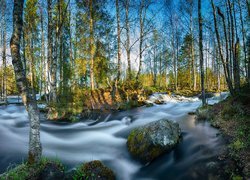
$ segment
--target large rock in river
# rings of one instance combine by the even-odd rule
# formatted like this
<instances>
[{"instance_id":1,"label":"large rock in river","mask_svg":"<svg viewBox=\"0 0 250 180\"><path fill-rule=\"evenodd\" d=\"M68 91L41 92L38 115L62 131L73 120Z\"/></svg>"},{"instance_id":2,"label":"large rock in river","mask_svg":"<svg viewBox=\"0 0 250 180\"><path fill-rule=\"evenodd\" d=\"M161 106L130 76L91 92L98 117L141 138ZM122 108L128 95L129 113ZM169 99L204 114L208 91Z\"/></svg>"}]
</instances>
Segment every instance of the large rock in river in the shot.
<instances>
[{"instance_id":1,"label":"large rock in river","mask_svg":"<svg viewBox=\"0 0 250 180\"><path fill-rule=\"evenodd\" d=\"M94 161L89 162L82 165L78 171L79 172L75 174L72 179L97 180L115 180L116 178L114 172L103 164L102 162L98 160L94 160Z\"/></svg>"},{"instance_id":2,"label":"large rock in river","mask_svg":"<svg viewBox=\"0 0 250 180\"><path fill-rule=\"evenodd\" d=\"M168 120L165 119L153 122L152 122L143 126L136 128L130 132L129 137L128 135L127 146L129 151L132 155L133 156L141 161L141 162L146 163L150 162L156 158L164 153L169 151L175 147L179 141L180 139L181 131L178 123Z\"/></svg>"}]
</instances>

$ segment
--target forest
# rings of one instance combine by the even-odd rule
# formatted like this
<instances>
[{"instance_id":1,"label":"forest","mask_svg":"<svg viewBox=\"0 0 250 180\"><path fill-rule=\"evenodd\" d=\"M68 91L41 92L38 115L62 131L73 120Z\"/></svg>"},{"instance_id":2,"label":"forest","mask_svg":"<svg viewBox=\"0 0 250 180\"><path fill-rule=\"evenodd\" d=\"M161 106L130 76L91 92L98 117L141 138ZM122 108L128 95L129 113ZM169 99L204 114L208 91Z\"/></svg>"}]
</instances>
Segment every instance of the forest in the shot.
<instances>
[{"instance_id":1,"label":"forest","mask_svg":"<svg viewBox=\"0 0 250 180\"><path fill-rule=\"evenodd\" d=\"M0 0L0 131L2 128L0 143L3 148L0 152L0 174L0 179L136 179L142 178L163 179L232 179L248 179L250 175L250 62L250 0L102 0ZM197 152L190 144L190 154L181 153L187 146L188 141L194 142L193 146L204 147ZM7 167L12 163L21 164L21 160L26 159L24 163L7 172ZM15 150L15 146L7 145L6 141L21 143L19 151ZM179 165L172 152L180 155L180 162L185 164L185 168ZM185 159L195 152L197 157L191 160ZM164 170L173 170L174 174L168 173L164 174ZM61 163L51 160L56 156ZM199 151L211 152L206 156ZM165 161L175 162L166 166ZM19 136L23 139L18 141L14 136ZM64 135L68 143L62 143ZM119 155L122 151L121 160L116 160ZM80 143L79 136L86 139ZM78 166L74 172L68 170ZM160 170L155 170L156 166L161 166ZM8 136L7 130L14 134ZM85 150L80 154L80 147ZM201 134L202 127L206 130ZM216 140L208 139L215 136ZM93 143L87 142L88 137ZM20 152L21 156L13 155ZM109 156L114 151L114 157ZM145 167L140 165L150 163ZM184 176L178 176L181 171ZM204 137L197 140L197 136ZM5 153L12 149L10 154ZM87 127L82 127L82 122Z\"/></svg>"}]
</instances>

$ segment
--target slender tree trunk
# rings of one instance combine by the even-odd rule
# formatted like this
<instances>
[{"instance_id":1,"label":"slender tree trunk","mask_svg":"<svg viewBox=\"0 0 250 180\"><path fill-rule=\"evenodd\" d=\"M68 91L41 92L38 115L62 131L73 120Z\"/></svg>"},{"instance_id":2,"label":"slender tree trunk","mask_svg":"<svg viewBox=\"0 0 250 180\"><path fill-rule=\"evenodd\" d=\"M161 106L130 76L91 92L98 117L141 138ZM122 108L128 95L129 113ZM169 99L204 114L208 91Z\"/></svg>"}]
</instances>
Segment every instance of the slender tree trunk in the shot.
<instances>
[{"instance_id":1,"label":"slender tree trunk","mask_svg":"<svg viewBox=\"0 0 250 180\"><path fill-rule=\"evenodd\" d=\"M244 25L242 11L241 0L238 0L238 2L240 13L241 30L242 34L243 45L244 57L244 63L246 75L246 79L248 74L247 61L247 53L246 46L246 42L245 38L246 34Z\"/></svg>"},{"instance_id":2,"label":"slender tree trunk","mask_svg":"<svg viewBox=\"0 0 250 180\"><path fill-rule=\"evenodd\" d=\"M205 97L204 80L204 73L203 52L203 45L202 40L203 42L202 25L203 21L202 23L201 5L201 0L198 0L198 12L199 28L199 45L200 59L200 63L201 79L201 83L202 99L202 105L204 106L206 104Z\"/></svg>"},{"instance_id":3,"label":"slender tree trunk","mask_svg":"<svg viewBox=\"0 0 250 180\"><path fill-rule=\"evenodd\" d=\"M165 63L165 73L164 71L165 76L165 80L166 86L165 86L168 90L169 86L169 79L168 74L169 76L168 72L168 68L167 63L168 56L166 52L166 56L164 52L165 57L164 55Z\"/></svg>"},{"instance_id":4,"label":"slender tree trunk","mask_svg":"<svg viewBox=\"0 0 250 180\"><path fill-rule=\"evenodd\" d=\"M23 64L24 68L25 76L27 76L27 69L26 54L26 44L25 33L22 33L22 48L23 52L22 56L23 60Z\"/></svg>"},{"instance_id":5,"label":"slender tree trunk","mask_svg":"<svg viewBox=\"0 0 250 180\"><path fill-rule=\"evenodd\" d=\"M195 59L194 44L193 29L193 17L191 13L190 18L190 32L192 41L191 44L191 57L192 73L192 78L193 86L193 90L196 91L196 70Z\"/></svg>"},{"instance_id":6,"label":"slender tree trunk","mask_svg":"<svg viewBox=\"0 0 250 180\"><path fill-rule=\"evenodd\" d=\"M131 79L132 78L131 69L130 51L130 34L129 19L129 10L130 0L126 0L125 9L125 19L126 35L126 51L127 57L128 69L127 73L128 71L128 79Z\"/></svg>"},{"instance_id":7,"label":"slender tree trunk","mask_svg":"<svg viewBox=\"0 0 250 180\"><path fill-rule=\"evenodd\" d=\"M179 38L178 33L177 35L178 32L176 28L176 34L177 34L176 37L176 55L175 64L176 68L175 73L175 77L176 91L178 91L178 77L179 63Z\"/></svg>"},{"instance_id":8,"label":"slender tree trunk","mask_svg":"<svg viewBox=\"0 0 250 180\"><path fill-rule=\"evenodd\" d=\"M70 60L70 64L71 70L73 70L75 66L74 59L75 56L73 54L73 46L72 37L71 22L71 8L69 5L69 26L70 24L69 29L69 33L70 45L69 43L70 51L70 55L69 53ZM72 84L70 90L73 91L75 86L75 75L74 73L76 72L72 71L71 75L70 84Z\"/></svg>"},{"instance_id":9,"label":"slender tree trunk","mask_svg":"<svg viewBox=\"0 0 250 180\"><path fill-rule=\"evenodd\" d=\"M217 10L219 15L222 19L224 32L225 39L226 43L225 41L226 47L226 60L225 58L226 64L226 68L227 74L228 74L230 79L231 79L231 75L230 77L231 73L230 68L229 55L229 51L228 44L232 44L228 41L227 33L226 29L227 29L226 27L225 18L219 7L217 7Z\"/></svg>"},{"instance_id":10,"label":"slender tree trunk","mask_svg":"<svg viewBox=\"0 0 250 180\"><path fill-rule=\"evenodd\" d=\"M57 22L58 26L58 30L59 28L61 29L57 31L58 35L57 33L57 40L58 44L57 44L59 47L58 59L59 69L59 78L60 76L59 85L59 92L58 92L61 96L63 93L63 68L64 64L63 59L63 42L62 35L63 29L64 25L63 27L62 14L62 1L60 0L57 1L58 15L58 21L57 19L58 23Z\"/></svg>"},{"instance_id":11,"label":"slender tree trunk","mask_svg":"<svg viewBox=\"0 0 250 180\"><path fill-rule=\"evenodd\" d=\"M30 42L29 47L30 61L31 59L30 66L30 72L31 88L31 92L34 100L35 99L36 100L35 84L35 66L34 51L34 44L33 40L34 42L33 32L29 32L32 34L28 37L30 37L29 42Z\"/></svg>"},{"instance_id":12,"label":"slender tree trunk","mask_svg":"<svg viewBox=\"0 0 250 180\"><path fill-rule=\"evenodd\" d=\"M173 29L172 33L173 31L172 40L173 56L173 63L174 71L173 69L174 73L173 71L174 75L174 79L175 91L178 91L178 77L177 77L178 75L177 70L178 72L177 61L177 53L175 52L179 51L177 49L177 41L175 45L175 39L178 39L176 38L177 34L175 37L176 31L175 33ZM173 26L172 22L171 25L172 26Z\"/></svg>"},{"instance_id":13,"label":"slender tree trunk","mask_svg":"<svg viewBox=\"0 0 250 180\"><path fill-rule=\"evenodd\" d=\"M220 78L220 64L216 65L218 66L217 77L217 88L219 92L221 91L221 87Z\"/></svg>"},{"instance_id":14,"label":"slender tree trunk","mask_svg":"<svg viewBox=\"0 0 250 180\"><path fill-rule=\"evenodd\" d=\"M208 58L209 48L209 41L207 41L206 44L206 53L205 68L205 81L207 91L209 87L210 87L208 77L208 66L209 68L208 62L208 60L209 56Z\"/></svg>"},{"instance_id":15,"label":"slender tree trunk","mask_svg":"<svg viewBox=\"0 0 250 180\"><path fill-rule=\"evenodd\" d=\"M140 20L139 18L140 29L139 50L139 67L136 77L137 82L139 80L140 72L141 74L142 64L142 57L143 51L142 47L143 43L144 29L144 21L143 14L144 0L142 0L140 6L139 12L139 16Z\"/></svg>"},{"instance_id":16,"label":"slender tree trunk","mask_svg":"<svg viewBox=\"0 0 250 180\"><path fill-rule=\"evenodd\" d=\"M235 34L236 40L237 41L238 36L238 32L236 18L235 4L235 0L232 0L232 4L231 7L232 5L233 18L235 30Z\"/></svg>"},{"instance_id":17,"label":"slender tree trunk","mask_svg":"<svg viewBox=\"0 0 250 180\"><path fill-rule=\"evenodd\" d=\"M232 13L231 17L232 15L231 21L235 22L234 23L234 28L235 32L236 42L234 46L234 67L233 65L234 69L234 83L235 91L238 93L240 89L240 76L239 61L239 57L240 59L239 54L240 54L239 51L240 51L239 48L239 40L237 28L236 21L235 2L234 4L234 2L236 1L232 0L231 7L232 8L230 8L232 12L230 13ZM232 31L233 33L233 30Z\"/></svg>"},{"instance_id":18,"label":"slender tree trunk","mask_svg":"<svg viewBox=\"0 0 250 180\"><path fill-rule=\"evenodd\" d=\"M234 74L235 79L234 77L235 83L234 83L235 85L235 90L238 94L240 90L240 69L239 64L240 54L239 43L239 39L238 37L235 45L235 67L234 65L235 71L235 76Z\"/></svg>"},{"instance_id":19,"label":"slender tree trunk","mask_svg":"<svg viewBox=\"0 0 250 180\"><path fill-rule=\"evenodd\" d=\"M14 0L13 19L13 32L10 44L11 50L12 59L12 63L14 67L15 74L17 86L20 93L21 93L23 102L28 112L30 124L29 148L29 154L28 159L29 163L35 163L39 162L41 157L42 151L40 140L40 130L39 111L37 107L36 102L30 95L28 89L27 80L25 76L23 65L21 61L20 48L20 44L23 24L23 20L22 16L23 12L23 6L24 0Z\"/></svg>"},{"instance_id":20,"label":"slender tree trunk","mask_svg":"<svg viewBox=\"0 0 250 180\"><path fill-rule=\"evenodd\" d=\"M154 88L156 85L157 68L156 55L156 45L154 45L153 54L153 82Z\"/></svg>"},{"instance_id":21,"label":"slender tree trunk","mask_svg":"<svg viewBox=\"0 0 250 180\"><path fill-rule=\"evenodd\" d=\"M216 11L215 6L213 0L211 0L211 3L213 10L214 25L215 29L216 37L218 45L219 52L220 58L222 62L223 67L225 75L225 77L229 90L232 96L233 94L234 96L234 92L231 79L230 80L230 75L228 73L227 66L226 68L226 63L224 59L221 46L220 37L218 30L216 15Z\"/></svg>"},{"instance_id":22,"label":"slender tree trunk","mask_svg":"<svg viewBox=\"0 0 250 180\"><path fill-rule=\"evenodd\" d=\"M49 98L51 102L55 104L57 100L56 91L56 77L57 65L56 58L53 58L53 26L52 9L52 0L47 0L48 21L48 41L48 51L47 49L48 56L47 54L48 62L48 66L50 77L49 76L50 88L50 98Z\"/></svg>"},{"instance_id":23,"label":"slender tree trunk","mask_svg":"<svg viewBox=\"0 0 250 180\"><path fill-rule=\"evenodd\" d=\"M233 73L232 66L233 62L232 62L233 60L232 45L231 41L232 43L232 35L231 31L232 27L231 29L232 24L231 26L230 15L228 1L229 0L224 0L226 1L225 5L227 10L226 9L227 15L227 22L228 26L227 30L228 29L227 33L228 39L228 43L227 41L228 45L226 46L229 46L229 53L228 51L229 55L228 54L229 58L228 60L226 58L226 61L228 61L227 63L227 65L229 68L229 77L232 81Z\"/></svg>"},{"instance_id":24,"label":"slender tree trunk","mask_svg":"<svg viewBox=\"0 0 250 180\"><path fill-rule=\"evenodd\" d=\"M94 90L95 86L94 85L94 58L95 50L94 43L94 39L93 22L93 14L94 16L93 11L92 0L90 0L89 3L89 8L90 18L89 22L90 36L90 85L92 90Z\"/></svg>"},{"instance_id":25,"label":"slender tree trunk","mask_svg":"<svg viewBox=\"0 0 250 180\"><path fill-rule=\"evenodd\" d=\"M2 32L2 45L3 43L2 52L2 59L3 65L2 63L3 68L3 72L2 85L2 94L3 100L6 104L7 102L7 74L6 69L7 71L6 53L6 37L7 39L6 35L7 31L6 26L6 1L4 0L1 2L3 3L2 6L2 29L3 27Z\"/></svg>"},{"instance_id":26,"label":"slender tree trunk","mask_svg":"<svg viewBox=\"0 0 250 180\"><path fill-rule=\"evenodd\" d=\"M177 84L177 80L176 65L176 59L175 55L176 57L174 46L173 49L172 57L173 61L173 68L174 82L174 88L177 92L178 90Z\"/></svg>"},{"instance_id":27,"label":"slender tree trunk","mask_svg":"<svg viewBox=\"0 0 250 180\"><path fill-rule=\"evenodd\" d=\"M176 56L176 52L174 44L173 45L173 57L174 69L174 73L173 71L174 75L174 83L175 87L174 87L177 92L178 90L178 84L176 83L178 83L177 79L178 81L177 76L177 63Z\"/></svg>"},{"instance_id":28,"label":"slender tree trunk","mask_svg":"<svg viewBox=\"0 0 250 180\"><path fill-rule=\"evenodd\" d=\"M41 31L41 62L40 66L41 70L40 81L41 84L40 85L41 90L40 91L40 97L42 93L42 90L45 94L46 93L47 83L46 73L46 69L45 66L46 68L45 55L45 45L44 30L43 15L43 11L41 5L40 8L40 15ZM47 102L47 97L46 100Z\"/></svg>"},{"instance_id":29,"label":"slender tree trunk","mask_svg":"<svg viewBox=\"0 0 250 180\"><path fill-rule=\"evenodd\" d=\"M235 86L237 86L236 83L237 79L236 81L237 75L237 61L235 55L235 43L234 45L235 33L234 35L235 31L234 22L232 9L232 5L230 1L231 0L228 0L229 12L230 19L231 23L231 38L232 36L231 43L232 50L233 60L233 71L234 87L235 89L239 89Z\"/></svg>"},{"instance_id":30,"label":"slender tree trunk","mask_svg":"<svg viewBox=\"0 0 250 180\"><path fill-rule=\"evenodd\" d=\"M192 42L192 49L191 47L192 55L192 69L193 83L193 89L195 92L197 88L197 84L196 69L196 65L195 54L194 50L195 52L194 47L194 42Z\"/></svg>"},{"instance_id":31,"label":"slender tree trunk","mask_svg":"<svg viewBox=\"0 0 250 180\"><path fill-rule=\"evenodd\" d=\"M218 49L216 48L215 41L214 42L215 55L216 54L215 56L217 65L216 69L217 67L217 91L220 92L221 90L220 75L220 63L218 53Z\"/></svg>"},{"instance_id":32,"label":"slender tree trunk","mask_svg":"<svg viewBox=\"0 0 250 180\"><path fill-rule=\"evenodd\" d=\"M159 58L160 58L159 63L159 77L160 75L159 80L159 87L161 87L162 75L162 58L160 53Z\"/></svg>"},{"instance_id":33,"label":"slender tree trunk","mask_svg":"<svg viewBox=\"0 0 250 180\"><path fill-rule=\"evenodd\" d=\"M118 58L117 67L117 81L121 80L120 79L121 73L121 49L120 45L121 43L120 36L121 32L120 25L120 15L119 0L116 0L116 10L117 26L117 60Z\"/></svg>"}]
</instances>

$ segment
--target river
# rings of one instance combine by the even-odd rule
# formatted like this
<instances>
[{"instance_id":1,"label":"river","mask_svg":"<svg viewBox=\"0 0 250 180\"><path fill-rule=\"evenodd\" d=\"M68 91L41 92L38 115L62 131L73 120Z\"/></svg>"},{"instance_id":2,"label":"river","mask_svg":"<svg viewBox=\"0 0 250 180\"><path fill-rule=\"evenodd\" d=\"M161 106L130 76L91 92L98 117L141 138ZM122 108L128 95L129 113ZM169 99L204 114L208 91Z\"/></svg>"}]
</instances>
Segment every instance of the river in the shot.
<instances>
[{"instance_id":1,"label":"river","mask_svg":"<svg viewBox=\"0 0 250 180\"><path fill-rule=\"evenodd\" d=\"M188 112L192 112L202 104L198 98L186 98L182 97L172 98L167 95L156 94L151 97L151 100L160 96L165 102L165 104L148 107L141 107L126 111L116 112L97 120L89 119L85 119L76 123L59 123L47 121L44 119L41 120L41 138L44 156L59 159L70 169L74 168L84 162L95 160L100 160L114 171L118 179L124 180L143 179L205 179L217 173L211 166L216 162L217 157L222 151L225 146L225 144L218 130L210 126L209 122L196 122L194 115L188 115ZM126 145L126 139L130 131L134 128L161 119L167 119L178 122L182 130L182 140L174 150L169 153L164 155L147 165L140 164L129 155ZM29 125L27 113L22 105L13 105L0 106L0 173L3 173L6 169L24 161L27 156L28 146ZM228 93L222 93L221 96L217 96L209 99L209 103L212 104L226 97Z\"/></svg>"}]
</instances>

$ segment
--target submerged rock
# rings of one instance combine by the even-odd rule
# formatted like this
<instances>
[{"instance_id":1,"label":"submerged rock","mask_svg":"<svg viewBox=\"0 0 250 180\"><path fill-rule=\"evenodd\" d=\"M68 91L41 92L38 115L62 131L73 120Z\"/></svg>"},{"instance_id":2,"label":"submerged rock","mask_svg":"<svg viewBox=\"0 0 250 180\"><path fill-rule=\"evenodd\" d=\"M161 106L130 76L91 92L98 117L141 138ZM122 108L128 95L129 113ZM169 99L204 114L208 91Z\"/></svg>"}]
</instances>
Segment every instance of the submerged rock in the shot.
<instances>
[{"instance_id":1,"label":"submerged rock","mask_svg":"<svg viewBox=\"0 0 250 180\"><path fill-rule=\"evenodd\" d=\"M97 180L95 179L102 180L114 180L116 179L113 171L104 165L101 161L96 160L94 161L93 161L83 164L75 175L74 178L75 179L84 179Z\"/></svg>"},{"instance_id":2,"label":"submerged rock","mask_svg":"<svg viewBox=\"0 0 250 180\"><path fill-rule=\"evenodd\" d=\"M147 99L148 103L151 103L160 104L158 105L163 104L171 99L172 98L168 95L166 94L156 93L152 95L151 95L149 99L148 100Z\"/></svg>"},{"instance_id":3,"label":"submerged rock","mask_svg":"<svg viewBox=\"0 0 250 180\"><path fill-rule=\"evenodd\" d=\"M164 119L154 122L152 122L141 127L135 128L137 129L132 130L128 137L127 144L128 149L131 154L136 158L140 160L141 162L146 163L150 162L155 159L159 156L166 152L170 151L172 149L176 146L180 139L181 131L179 127L179 124L169 120Z\"/></svg>"},{"instance_id":4,"label":"submerged rock","mask_svg":"<svg viewBox=\"0 0 250 180\"><path fill-rule=\"evenodd\" d=\"M164 102L165 101L161 100L158 99L154 101L154 103L160 105L160 104L164 104Z\"/></svg>"},{"instance_id":5,"label":"submerged rock","mask_svg":"<svg viewBox=\"0 0 250 180\"><path fill-rule=\"evenodd\" d=\"M195 115L197 113L195 112L188 112L188 115Z\"/></svg>"}]
</instances>

